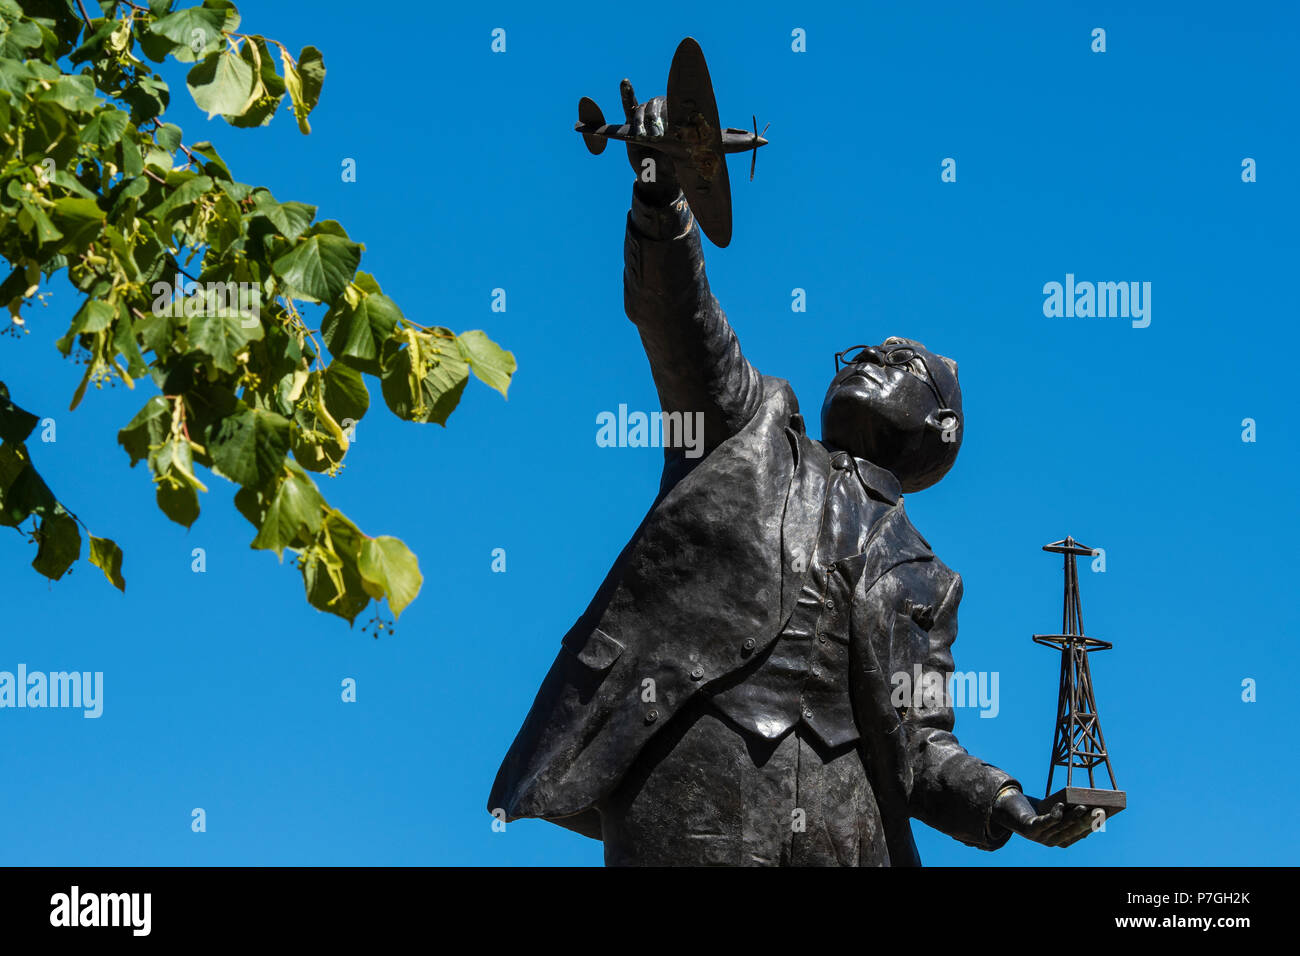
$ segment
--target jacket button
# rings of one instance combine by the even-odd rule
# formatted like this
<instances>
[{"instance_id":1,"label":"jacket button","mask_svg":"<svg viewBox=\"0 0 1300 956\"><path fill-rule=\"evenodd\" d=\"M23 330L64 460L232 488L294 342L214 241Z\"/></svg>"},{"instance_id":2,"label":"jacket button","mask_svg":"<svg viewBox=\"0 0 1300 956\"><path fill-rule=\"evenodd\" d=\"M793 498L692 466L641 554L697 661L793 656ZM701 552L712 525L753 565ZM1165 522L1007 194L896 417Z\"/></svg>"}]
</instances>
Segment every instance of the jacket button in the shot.
<instances>
[{"instance_id":1,"label":"jacket button","mask_svg":"<svg viewBox=\"0 0 1300 956\"><path fill-rule=\"evenodd\" d=\"M693 680L700 680L704 675L704 669L700 666L695 666L690 673L690 675Z\"/></svg>"},{"instance_id":2,"label":"jacket button","mask_svg":"<svg viewBox=\"0 0 1300 956\"><path fill-rule=\"evenodd\" d=\"M750 638L745 640L743 643L742 648L745 652L750 652L755 648L756 644L754 639Z\"/></svg>"},{"instance_id":3,"label":"jacket button","mask_svg":"<svg viewBox=\"0 0 1300 956\"><path fill-rule=\"evenodd\" d=\"M813 713L811 709L805 708L803 711L803 717L807 719L811 719L813 717Z\"/></svg>"},{"instance_id":4,"label":"jacket button","mask_svg":"<svg viewBox=\"0 0 1300 956\"><path fill-rule=\"evenodd\" d=\"M834 602L828 598L825 603L825 607L829 610L834 610Z\"/></svg>"},{"instance_id":5,"label":"jacket button","mask_svg":"<svg viewBox=\"0 0 1300 956\"><path fill-rule=\"evenodd\" d=\"M647 723L652 723L656 721L658 717L658 713L657 710L652 708L646 712L645 719Z\"/></svg>"}]
</instances>

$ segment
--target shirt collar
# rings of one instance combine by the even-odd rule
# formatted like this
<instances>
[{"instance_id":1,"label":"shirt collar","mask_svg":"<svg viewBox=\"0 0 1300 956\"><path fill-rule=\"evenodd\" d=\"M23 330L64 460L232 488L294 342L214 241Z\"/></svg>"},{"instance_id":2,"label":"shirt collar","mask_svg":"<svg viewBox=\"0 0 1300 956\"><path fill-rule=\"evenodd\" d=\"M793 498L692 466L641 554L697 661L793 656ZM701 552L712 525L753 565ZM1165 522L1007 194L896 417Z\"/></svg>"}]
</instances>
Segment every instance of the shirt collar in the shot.
<instances>
[{"instance_id":1,"label":"shirt collar","mask_svg":"<svg viewBox=\"0 0 1300 956\"><path fill-rule=\"evenodd\" d=\"M868 494L887 504L896 505L900 499L902 492L901 485L896 477L889 471L866 460L844 451L827 446L827 450L830 454L832 467L842 469L847 465L855 472Z\"/></svg>"}]
</instances>

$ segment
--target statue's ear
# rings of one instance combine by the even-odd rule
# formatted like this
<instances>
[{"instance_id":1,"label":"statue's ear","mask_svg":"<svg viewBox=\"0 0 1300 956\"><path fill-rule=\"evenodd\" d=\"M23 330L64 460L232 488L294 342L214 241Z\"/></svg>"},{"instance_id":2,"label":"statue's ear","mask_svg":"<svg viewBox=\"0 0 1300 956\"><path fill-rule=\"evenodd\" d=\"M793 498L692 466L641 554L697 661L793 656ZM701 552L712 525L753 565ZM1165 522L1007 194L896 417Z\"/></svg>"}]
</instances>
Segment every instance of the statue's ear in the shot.
<instances>
[{"instance_id":1,"label":"statue's ear","mask_svg":"<svg viewBox=\"0 0 1300 956\"><path fill-rule=\"evenodd\" d=\"M926 425L933 430L943 432L955 432L960 426L960 414L951 408L939 408L930 412L926 420Z\"/></svg>"}]
</instances>

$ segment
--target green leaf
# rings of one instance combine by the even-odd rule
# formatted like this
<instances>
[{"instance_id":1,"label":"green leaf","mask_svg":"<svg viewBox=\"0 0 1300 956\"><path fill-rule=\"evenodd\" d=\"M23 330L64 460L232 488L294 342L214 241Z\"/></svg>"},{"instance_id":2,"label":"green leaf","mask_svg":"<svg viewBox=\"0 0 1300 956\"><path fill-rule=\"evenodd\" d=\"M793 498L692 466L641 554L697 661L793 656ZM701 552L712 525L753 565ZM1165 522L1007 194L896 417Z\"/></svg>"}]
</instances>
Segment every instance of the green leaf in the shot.
<instances>
[{"instance_id":1,"label":"green leaf","mask_svg":"<svg viewBox=\"0 0 1300 956\"><path fill-rule=\"evenodd\" d=\"M487 385L497 390L505 397L513 374L517 367L513 354L505 350L490 340L481 329L459 334L457 340L463 356L476 376Z\"/></svg>"},{"instance_id":2,"label":"green leaf","mask_svg":"<svg viewBox=\"0 0 1300 956\"><path fill-rule=\"evenodd\" d=\"M468 380L469 370L453 337L442 338L427 334L400 330L385 343L381 386L386 405L399 417L407 421L432 422L443 425L458 403Z\"/></svg>"},{"instance_id":3,"label":"green leaf","mask_svg":"<svg viewBox=\"0 0 1300 956\"><path fill-rule=\"evenodd\" d=\"M287 293L294 298L327 303L332 302L347 287L358 267L362 248L360 244L330 234L318 234L301 241L273 263L273 269L287 287Z\"/></svg>"},{"instance_id":4,"label":"green leaf","mask_svg":"<svg viewBox=\"0 0 1300 956\"><path fill-rule=\"evenodd\" d=\"M54 201L54 207L51 215L56 226L63 235L64 241L59 249L66 253L79 252L98 237L104 225L105 215L94 200L78 197L64 197Z\"/></svg>"},{"instance_id":5,"label":"green leaf","mask_svg":"<svg viewBox=\"0 0 1300 956\"><path fill-rule=\"evenodd\" d=\"M157 145L166 152L173 153L180 147L183 135L179 126L171 123L164 123L159 126L154 134L154 139Z\"/></svg>"},{"instance_id":6,"label":"green leaf","mask_svg":"<svg viewBox=\"0 0 1300 956\"><path fill-rule=\"evenodd\" d=\"M82 43L72 51L69 58L71 63L75 65L104 55L102 44L118 27L117 22L109 18L105 18L94 32L84 39Z\"/></svg>"},{"instance_id":7,"label":"green leaf","mask_svg":"<svg viewBox=\"0 0 1300 956\"><path fill-rule=\"evenodd\" d=\"M116 309L111 305L98 299L87 299L75 315L66 334L55 343L64 357L69 354L79 334L102 331L110 327L116 314Z\"/></svg>"},{"instance_id":8,"label":"green leaf","mask_svg":"<svg viewBox=\"0 0 1300 956\"><path fill-rule=\"evenodd\" d=\"M201 141L193 145L192 152L203 156L209 161L204 167L205 172L216 179L213 173L220 174L220 179L224 180L223 187L228 192L237 187L230 182L232 176L225 162L220 156L210 141ZM233 196L236 201L241 200L244 196Z\"/></svg>"},{"instance_id":9,"label":"green leaf","mask_svg":"<svg viewBox=\"0 0 1300 956\"><path fill-rule=\"evenodd\" d=\"M313 46L309 45L304 47L299 55L297 69L302 82L302 101L309 112L317 105L321 93L326 72L321 52Z\"/></svg>"},{"instance_id":10,"label":"green leaf","mask_svg":"<svg viewBox=\"0 0 1300 956\"><path fill-rule=\"evenodd\" d=\"M139 461L150 457L151 448L161 445L169 433L171 420L171 409L166 399L160 396L153 396L145 405L118 434L118 442L124 447L131 459L131 466L134 467Z\"/></svg>"},{"instance_id":11,"label":"green leaf","mask_svg":"<svg viewBox=\"0 0 1300 956\"><path fill-rule=\"evenodd\" d=\"M146 31L137 34L139 47L146 57L156 63L163 63L168 56L178 49L179 45L166 37ZM83 56L84 60L90 56ZM194 59L193 55L188 59Z\"/></svg>"},{"instance_id":12,"label":"green leaf","mask_svg":"<svg viewBox=\"0 0 1300 956\"><path fill-rule=\"evenodd\" d=\"M365 415L369 407L370 397L362 374L355 369L340 362L334 362L324 370L323 377L324 399L326 407L330 413L341 426L348 419L355 423ZM346 433L348 427L343 426Z\"/></svg>"},{"instance_id":13,"label":"green leaf","mask_svg":"<svg viewBox=\"0 0 1300 956\"><path fill-rule=\"evenodd\" d=\"M109 107L97 113L81 132L82 142L102 150L110 149L120 141L129 121L128 113Z\"/></svg>"},{"instance_id":14,"label":"green leaf","mask_svg":"<svg viewBox=\"0 0 1300 956\"><path fill-rule=\"evenodd\" d=\"M249 343L263 338L263 330L260 320L252 316L246 318L238 314L203 314L189 317L187 327L191 346L211 357L216 368L233 374L238 368L237 356L247 349ZM205 306L204 312L212 311Z\"/></svg>"},{"instance_id":15,"label":"green leaf","mask_svg":"<svg viewBox=\"0 0 1300 956\"><path fill-rule=\"evenodd\" d=\"M291 440L291 423L285 418L273 412L250 408L241 401L237 403L237 411L219 422L207 442L215 472L245 487L259 487L273 480L281 473Z\"/></svg>"},{"instance_id":16,"label":"green leaf","mask_svg":"<svg viewBox=\"0 0 1300 956\"><path fill-rule=\"evenodd\" d=\"M151 468L158 477L174 484L183 484L191 486L197 491L208 491L193 473L193 448L191 443L186 437L170 437L152 452L149 463Z\"/></svg>"},{"instance_id":17,"label":"green leaf","mask_svg":"<svg viewBox=\"0 0 1300 956\"><path fill-rule=\"evenodd\" d=\"M305 135L311 132L308 116L318 102L325 71L320 51L313 47L304 47L296 66L290 59L286 49L281 48L280 54L284 72L284 82L289 93L300 131Z\"/></svg>"},{"instance_id":18,"label":"green leaf","mask_svg":"<svg viewBox=\"0 0 1300 956\"><path fill-rule=\"evenodd\" d=\"M89 299L84 302L82 307L74 318L74 327L79 332L93 332L105 330L110 326L116 313L115 308L108 303L95 299Z\"/></svg>"},{"instance_id":19,"label":"green leaf","mask_svg":"<svg viewBox=\"0 0 1300 956\"><path fill-rule=\"evenodd\" d=\"M207 176L195 176L187 179L171 191L162 202L148 211L148 216L159 220L163 219L175 210L193 202L213 187L213 180Z\"/></svg>"},{"instance_id":20,"label":"green leaf","mask_svg":"<svg viewBox=\"0 0 1300 956\"><path fill-rule=\"evenodd\" d=\"M173 47L171 52L180 62L191 62L219 49L223 43L222 32L237 29L239 17L233 5L222 0L206 0L202 6L178 10L153 22L148 29L151 34L171 40Z\"/></svg>"},{"instance_id":21,"label":"green leaf","mask_svg":"<svg viewBox=\"0 0 1300 956\"><path fill-rule=\"evenodd\" d=\"M0 447L0 525L16 526L31 515L48 516L60 509L57 500L31 463L25 448L21 443L6 443Z\"/></svg>"},{"instance_id":22,"label":"green leaf","mask_svg":"<svg viewBox=\"0 0 1300 956\"><path fill-rule=\"evenodd\" d=\"M20 204L22 211L18 217L19 225L23 232L28 233L34 231L38 243L42 244L62 239L62 233L56 228L43 208L35 203L23 200Z\"/></svg>"},{"instance_id":23,"label":"green leaf","mask_svg":"<svg viewBox=\"0 0 1300 956\"><path fill-rule=\"evenodd\" d=\"M29 467L29 462L25 446L18 442L0 443L0 501L8 489L12 487L23 471Z\"/></svg>"},{"instance_id":24,"label":"green leaf","mask_svg":"<svg viewBox=\"0 0 1300 956\"><path fill-rule=\"evenodd\" d=\"M167 108L170 100L169 87L163 79L156 75L139 75L135 82L126 88L119 98L131 107L130 120L138 126L159 115ZM123 167L129 171L129 167Z\"/></svg>"},{"instance_id":25,"label":"green leaf","mask_svg":"<svg viewBox=\"0 0 1300 956\"><path fill-rule=\"evenodd\" d=\"M109 582L121 591L125 591L125 583L121 573L122 552L119 546L110 539L96 537L91 534L89 558L92 564L100 568Z\"/></svg>"},{"instance_id":26,"label":"green leaf","mask_svg":"<svg viewBox=\"0 0 1300 956\"><path fill-rule=\"evenodd\" d=\"M365 539L361 545L358 568L368 593L373 597L386 596L390 607L397 618L418 594L423 584L416 557L403 542L391 536L379 536L371 539Z\"/></svg>"},{"instance_id":27,"label":"green leaf","mask_svg":"<svg viewBox=\"0 0 1300 956\"><path fill-rule=\"evenodd\" d=\"M116 220L123 206L149 192L149 180L141 176L131 176L127 173L108 195L109 204L108 215Z\"/></svg>"},{"instance_id":28,"label":"green leaf","mask_svg":"<svg viewBox=\"0 0 1300 956\"><path fill-rule=\"evenodd\" d=\"M370 600L357 566L363 536L347 518L335 509L328 509L318 542L303 551L300 561L308 602L317 609L338 615L351 623Z\"/></svg>"},{"instance_id":29,"label":"green leaf","mask_svg":"<svg viewBox=\"0 0 1300 956\"><path fill-rule=\"evenodd\" d=\"M194 476L191 445L189 441L182 438L164 442L150 457L150 466L156 476L156 500L161 510L172 520L189 528L199 515L198 491L206 491L206 487Z\"/></svg>"},{"instance_id":30,"label":"green leaf","mask_svg":"<svg viewBox=\"0 0 1300 956\"><path fill-rule=\"evenodd\" d=\"M76 521L66 513L60 511L49 515L42 519L36 532L38 552L31 565L40 573L53 580L59 580L80 555L81 537Z\"/></svg>"},{"instance_id":31,"label":"green leaf","mask_svg":"<svg viewBox=\"0 0 1300 956\"><path fill-rule=\"evenodd\" d=\"M259 532L251 544L251 548L273 550L282 560L284 547L306 547L321 530L325 502L312 480L299 469L291 468L288 476L282 481L263 518Z\"/></svg>"},{"instance_id":32,"label":"green leaf","mask_svg":"<svg viewBox=\"0 0 1300 956\"><path fill-rule=\"evenodd\" d=\"M209 54L187 74L187 84L196 105L207 112L209 119L220 114L239 115L257 98L259 87L257 73L242 57L227 51Z\"/></svg>"},{"instance_id":33,"label":"green leaf","mask_svg":"<svg viewBox=\"0 0 1300 956\"><path fill-rule=\"evenodd\" d=\"M10 400L4 389L0 387L0 441L19 443L24 442L39 422L38 417L14 405Z\"/></svg>"},{"instance_id":34,"label":"green leaf","mask_svg":"<svg viewBox=\"0 0 1300 956\"><path fill-rule=\"evenodd\" d=\"M131 318L124 303L119 303L118 308L119 321L113 326L112 342L118 354L126 359L127 366L125 379L129 387L133 387L132 380L144 377L149 373L149 369L140 350ZM121 369L117 368L120 376Z\"/></svg>"},{"instance_id":35,"label":"green leaf","mask_svg":"<svg viewBox=\"0 0 1300 956\"><path fill-rule=\"evenodd\" d=\"M237 115L224 115L226 121L239 129L266 125L271 122L283 99L286 83L277 73L266 40L261 37L250 37L244 43L240 52L241 58L251 66L257 76L254 99Z\"/></svg>"},{"instance_id":36,"label":"green leaf","mask_svg":"<svg viewBox=\"0 0 1300 956\"><path fill-rule=\"evenodd\" d=\"M294 419L298 427L294 429L292 447L295 460L304 469L317 473L330 472L342 461L347 452L347 445L335 439L320 427L320 421L308 411L296 410Z\"/></svg>"},{"instance_id":37,"label":"green leaf","mask_svg":"<svg viewBox=\"0 0 1300 956\"><path fill-rule=\"evenodd\" d=\"M6 32L0 33L0 54L7 58L24 59L28 50L32 50L41 45L42 36L39 28L36 24L29 22L18 22L11 24Z\"/></svg>"},{"instance_id":38,"label":"green leaf","mask_svg":"<svg viewBox=\"0 0 1300 956\"><path fill-rule=\"evenodd\" d=\"M307 228L316 214L316 207L293 201L281 203L276 201L268 190L260 189L255 192L253 215L265 217L280 234L291 241L296 240Z\"/></svg>"},{"instance_id":39,"label":"green leaf","mask_svg":"<svg viewBox=\"0 0 1300 956\"><path fill-rule=\"evenodd\" d=\"M162 482L157 485L156 502L161 511L171 520L187 528L191 527L201 512L196 489L188 484L175 485L167 482Z\"/></svg>"},{"instance_id":40,"label":"green leaf","mask_svg":"<svg viewBox=\"0 0 1300 956\"><path fill-rule=\"evenodd\" d=\"M361 283L365 273L358 273L358 279L334 304L322 319L321 331L326 345L334 356L359 371L377 375L381 373L380 361L384 342L392 335L401 316L400 310L392 300L378 292L365 292Z\"/></svg>"},{"instance_id":41,"label":"green leaf","mask_svg":"<svg viewBox=\"0 0 1300 956\"><path fill-rule=\"evenodd\" d=\"M313 371L307 377L295 405L293 415L296 426L293 441L294 456L303 467L316 472L328 471L332 474L347 453L350 442L340 422L327 406L325 394L325 372ZM349 370L354 376L359 373Z\"/></svg>"},{"instance_id":42,"label":"green leaf","mask_svg":"<svg viewBox=\"0 0 1300 956\"><path fill-rule=\"evenodd\" d=\"M74 112L92 111L103 104L95 95L94 81L88 76L76 75L62 75L38 96L40 100L58 104L66 110Z\"/></svg>"}]
</instances>

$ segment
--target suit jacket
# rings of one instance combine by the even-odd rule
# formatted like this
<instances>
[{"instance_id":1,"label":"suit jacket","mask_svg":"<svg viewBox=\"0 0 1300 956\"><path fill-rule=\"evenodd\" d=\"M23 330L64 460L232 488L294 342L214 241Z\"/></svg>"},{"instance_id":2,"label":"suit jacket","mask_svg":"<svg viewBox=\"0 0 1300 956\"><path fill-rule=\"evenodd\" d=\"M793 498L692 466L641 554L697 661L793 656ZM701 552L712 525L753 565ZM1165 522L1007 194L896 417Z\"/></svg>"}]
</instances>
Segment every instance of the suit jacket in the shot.
<instances>
[{"instance_id":1,"label":"suit jacket","mask_svg":"<svg viewBox=\"0 0 1300 956\"><path fill-rule=\"evenodd\" d=\"M791 615L812 553L831 465L827 448L807 436L793 391L785 380L761 375L747 362L704 277L698 230L681 200L665 211L634 205L625 243L625 305L641 334L665 411L704 412L704 457L687 459L683 449L668 448L659 495L583 614L570 630L494 782L488 810L505 810L506 820L539 816L599 839L598 802L616 787L645 744L700 688L724 679L766 651ZM989 822L993 799L1012 778L967 753L952 736L953 711L940 700L919 708L893 707L891 675L914 669L949 675L961 578L939 562L905 516L896 483L888 491L897 502L873 528L863 550L836 560L834 573L847 575L855 588L850 628L850 690L866 768L880 808L892 863L919 865L908 819L913 816L972 845L995 849L1011 834Z\"/></svg>"}]
</instances>

